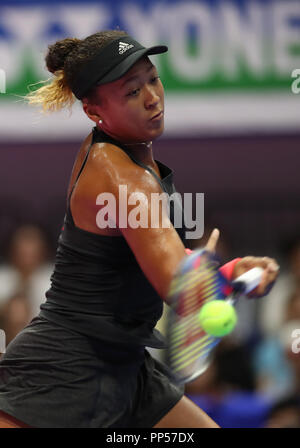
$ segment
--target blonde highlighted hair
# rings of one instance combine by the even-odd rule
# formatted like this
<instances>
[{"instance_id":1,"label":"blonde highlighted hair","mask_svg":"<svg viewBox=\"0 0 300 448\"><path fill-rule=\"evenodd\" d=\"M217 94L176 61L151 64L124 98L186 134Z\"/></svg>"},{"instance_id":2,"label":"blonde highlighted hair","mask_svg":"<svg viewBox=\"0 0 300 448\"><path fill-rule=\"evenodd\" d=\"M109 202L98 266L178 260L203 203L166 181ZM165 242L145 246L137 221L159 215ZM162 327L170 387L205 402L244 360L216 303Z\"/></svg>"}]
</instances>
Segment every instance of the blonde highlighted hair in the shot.
<instances>
[{"instance_id":1,"label":"blonde highlighted hair","mask_svg":"<svg viewBox=\"0 0 300 448\"><path fill-rule=\"evenodd\" d=\"M32 105L37 105L41 106L44 112L51 112L58 111L66 107L71 109L76 99L72 91L72 86L80 69L84 66L87 61L113 40L126 35L125 31L117 30L109 30L96 33L82 40L75 38L68 38L58 41L48 47L48 52L45 59L47 69L53 74L53 77L46 81L41 81L42 86L26 95L25 99ZM87 96L89 98L93 93L93 88Z\"/></svg>"},{"instance_id":2,"label":"blonde highlighted hair","mask_svg":"<svg viewBox=\"0 0 300 448\"><path fill-rule=\"evenodd\" d=\"M45 81L45 83L49 83L33 91L26 95L26 99L30 105L37 105L41 106L44 112L53 112L58 111L66 107L71 108L75 101L75 97L72 92L66 81L65 76L63 70L58 70L60 71L56 72L53 79Z\"/></svg>"}]
</instances>

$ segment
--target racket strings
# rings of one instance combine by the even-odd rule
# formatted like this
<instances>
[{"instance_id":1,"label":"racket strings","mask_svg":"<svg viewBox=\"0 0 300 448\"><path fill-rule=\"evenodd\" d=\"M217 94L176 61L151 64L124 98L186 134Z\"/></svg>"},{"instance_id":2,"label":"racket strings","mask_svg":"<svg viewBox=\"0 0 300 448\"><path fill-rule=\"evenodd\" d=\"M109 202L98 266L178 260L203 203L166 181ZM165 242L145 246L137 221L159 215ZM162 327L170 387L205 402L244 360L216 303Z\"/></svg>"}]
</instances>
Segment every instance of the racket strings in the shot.
<instances>
[{"instance_id":1,"label":"racket strings","mask_svg":"<svg viewBox=\"0 0 300 448\"><path fill-rule=\"evenodd\" d=\"M206 358L208 357L215 345L217 345L218 341L216 338L210 338L204 344L203 341L199 340L194 344L185 352L185 350L180 356L180 358L174 357L172 361L173 365L173 369L176 373L176 371L181 371L186 368L189 367L193 368L194 363L201 361L203 363Z\"/></svg>"},{"instance_id":2,"label":"racket strings","mask_svg":"<svg viewBox=\"0 0 300 448\"><path fill-rule=\"evenodd\" d=\"M169 327L169 336L170 344L169 357L172 368L182 379L194 376L196 370L199 371L203 369L204 364L208 362L208 358L212 350L218 343L220 339L209 335L202 329L198 317L199 311L203 304L213 300L224 298L222 292L223 283L218 270L214 259L202 253L202 256L192 259L184 265L180 272L175 277L171 285L170 294L172 298L171 305L171 320L172 324Z\"/></svg>"},{"instance_id":3,"label":"racket strings","mask_svg":"<svg viewBox=\"0 0 300 448\"><path fill-rule=\"evenodd\" d=\"M184 275L175 277L171 286L170 293L175 299L174 301L177 314L183 317L189 315L197 310L207 301L211 300L211 296L214 296L219 293L219 289L218 274L214 268L212 269L211 263L203 263L197 268L185 273Z\"/></svg>"},{"instance_id":4,"label":"racket strings","mask_svg":"<svg viewBox=\"0 0 300 448\"><path fill-rule=\"evenodd\" d=\"M212 337L205 333L199 325L198 317L195 315L182 319L178 325L174 327L174 331L170 334L170 340L172 348L171 352L173 361L174 360L182 356L182 359L200 348L204 348L212 342L215 338Z\"/></svg>"}]
</instances>

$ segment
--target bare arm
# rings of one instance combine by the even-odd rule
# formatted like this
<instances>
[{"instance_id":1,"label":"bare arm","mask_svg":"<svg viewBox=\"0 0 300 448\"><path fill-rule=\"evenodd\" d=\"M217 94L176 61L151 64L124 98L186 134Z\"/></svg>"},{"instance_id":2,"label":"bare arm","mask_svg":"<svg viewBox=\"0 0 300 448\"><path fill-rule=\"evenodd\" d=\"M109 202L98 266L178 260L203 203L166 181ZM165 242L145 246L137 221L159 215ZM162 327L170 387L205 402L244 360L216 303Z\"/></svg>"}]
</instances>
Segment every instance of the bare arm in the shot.
<instances>
[{"instance_id":1,"label":"bare arm","mask_svg":"<svg viewBox=\"0 0 300 448\"><path fill-rule=\"evenodd\" d=\"M146 277L162 298L166 300L171 280L181 261L186 255L184 246L176 231L170 221L166 210L160 202L160 212L156 227L151 225L151 216L153 212L151 200L153 194L161 194L162 190L155 178L146 170L137 165L119 148L112 145L102 144L94 147L91 153L86 167L81 175L73 195L72 204L72 213L76 225L87 230L104 234L95 224L97 211L99 211L99 206L96 207L96 199L100 193L106 192L112 194L116 200L116 224L118 233L123 235L135 256ZM125 207L123 206L123 210L127 209L127 226L120 226L120 222L125 217L119 215L120 206L124 199L119 194L119 186L126 187ZM147 217L147 226L134 228L132 222L138 206L142 212L144 217ZM214 250L219 234L216 230L212 235L207 246L208 250ZM131 198L133 204L128 204Z\"/></svg>"}]
</instances>

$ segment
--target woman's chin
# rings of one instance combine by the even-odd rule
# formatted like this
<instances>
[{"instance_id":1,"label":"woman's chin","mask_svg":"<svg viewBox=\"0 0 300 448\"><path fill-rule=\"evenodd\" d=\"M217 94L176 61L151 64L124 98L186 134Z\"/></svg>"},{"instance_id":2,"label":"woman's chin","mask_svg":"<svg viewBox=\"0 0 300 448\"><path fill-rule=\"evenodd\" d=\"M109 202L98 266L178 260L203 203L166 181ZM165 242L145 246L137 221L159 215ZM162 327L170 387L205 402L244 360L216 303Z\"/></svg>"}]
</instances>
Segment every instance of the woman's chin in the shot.
<instances>
[{"instance_id":1,"label":"woman's chin","mask_svg":"<svg viewBox=\"0 0 300 448\"><path fill-rule=\"evenodd\" d=\"M154 129L153 128L150 132L151 136L151 138L149 139L154 140L162 135L164 131L164 123L162 122L160 126Z\"/></svg>"}]
</instances>

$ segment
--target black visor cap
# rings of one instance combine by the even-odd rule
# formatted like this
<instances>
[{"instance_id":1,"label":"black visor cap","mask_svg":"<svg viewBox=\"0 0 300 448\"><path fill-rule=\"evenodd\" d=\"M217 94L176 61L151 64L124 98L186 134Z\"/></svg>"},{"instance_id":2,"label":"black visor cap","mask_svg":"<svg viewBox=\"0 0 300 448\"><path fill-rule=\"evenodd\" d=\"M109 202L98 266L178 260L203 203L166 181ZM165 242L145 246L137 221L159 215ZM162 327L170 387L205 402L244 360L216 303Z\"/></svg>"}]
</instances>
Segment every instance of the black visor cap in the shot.
<instances>
[{"instance_id":1,"label":"black visor cap","mask_svg":"<svg viewBox=\"0 0 300 448\"><path fill-rule=\"evenodd\" d=\"M129 36L126 35L111 42L102 49L92 59L88 61L78 75L72 87L72 91L78 99L82 99L92 87L112 82L120 78L140 59L144 56L164 53L168 51L168 47L163 45L154 46L146 48Z\"/></svg>"},{"instance_id":2,"label":"black visor cap","mask_svg":"<svg viewBox=\"0 0 300 448\"><path fill-rule=\"evenodd\" d=\"M154 46L147 49L142 49L135 52L131 54L125 59L121 62L113 69L98 82L97 81L97 85L101 85L107 83L115 81L119 79L129 71L136 62L144 56L151 55L160 54L165 52L169 49L165 46Z\"/></svg>"}]
</instances>

